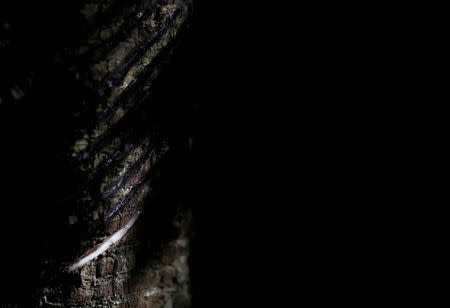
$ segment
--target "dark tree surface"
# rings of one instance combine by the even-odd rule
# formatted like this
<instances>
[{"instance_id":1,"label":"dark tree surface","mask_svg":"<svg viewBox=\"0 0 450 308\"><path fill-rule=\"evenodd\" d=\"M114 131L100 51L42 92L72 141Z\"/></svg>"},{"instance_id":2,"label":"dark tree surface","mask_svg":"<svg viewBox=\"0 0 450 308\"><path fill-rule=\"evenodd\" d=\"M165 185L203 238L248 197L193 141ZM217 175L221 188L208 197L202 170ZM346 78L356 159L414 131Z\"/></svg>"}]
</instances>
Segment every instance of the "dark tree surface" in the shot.
<instances>
[{"instance_id":1,"label":"dark tree surface","mask_svg":"<svg viewBox=\"0 0 450 308\"><path fill-rule=\"evenodd\" d=\"M182 88L169 80L169 65L180 40L188 30L188 20L192 10L191 1L83 1L38 4L33 1L1 7L1 108L3 177L7 182L3 201L4 217L16 217L20 222L9 221L3 232L9 232L9 228L17 228L5 245L11 253L4 255L3 263L10 265L1 277L6 287L1 303L30 307L69 306L74 307L186 307L190 305L188 261L190 214L179 198L175 149L183 133L174 129L175 121L183 107L177 107L176 95L167 94ZM23 184L15 185L19 178L23 178Z\"/></svg>"}]
</instances>

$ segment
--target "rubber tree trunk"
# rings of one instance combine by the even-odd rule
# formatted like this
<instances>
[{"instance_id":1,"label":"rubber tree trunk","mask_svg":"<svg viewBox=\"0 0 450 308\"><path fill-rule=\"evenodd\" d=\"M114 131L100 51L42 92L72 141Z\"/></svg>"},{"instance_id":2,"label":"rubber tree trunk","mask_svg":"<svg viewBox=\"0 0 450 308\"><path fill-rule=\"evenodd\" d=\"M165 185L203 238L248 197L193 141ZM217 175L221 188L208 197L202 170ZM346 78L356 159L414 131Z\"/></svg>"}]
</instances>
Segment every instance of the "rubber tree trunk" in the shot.
<instances>
[{"instance_id":1,"label":"rubber tree trunk","mask_svg":"<svg viewBox=\"0 0 450 308\"><path fill-rule=\"evenodd\" d=\"M45 154L34 151L40 174L35 196L26 198L18 203L33 200L34 206L27 204L7 211L6 216L20 216L22 211L27 212L23 221L25 235L13 235L7 244L14 253L5 258L11 265L17 252L19 269L7 271L5 276L11 292L1 300L8 305L22 307L188 307L190 302L188 264L190 213L175 197L177 188L171 136L170 116L173 111L164 96L164 73L177 49L177 42L187 30L192 7L190 0L150 0L146 1L84 0L72 4L60 3L37 4L29 2L1 12L0 46L3 82L0 91L3 142L12 148L2 159L2 167L11 162L28 175L30 190L34 171L18 164L34 156L27 148L36 140ZM12 183L17 175L17 171L7 173ZM6 131L22 126L11 135Z\"/></svg>"}]
</instances>

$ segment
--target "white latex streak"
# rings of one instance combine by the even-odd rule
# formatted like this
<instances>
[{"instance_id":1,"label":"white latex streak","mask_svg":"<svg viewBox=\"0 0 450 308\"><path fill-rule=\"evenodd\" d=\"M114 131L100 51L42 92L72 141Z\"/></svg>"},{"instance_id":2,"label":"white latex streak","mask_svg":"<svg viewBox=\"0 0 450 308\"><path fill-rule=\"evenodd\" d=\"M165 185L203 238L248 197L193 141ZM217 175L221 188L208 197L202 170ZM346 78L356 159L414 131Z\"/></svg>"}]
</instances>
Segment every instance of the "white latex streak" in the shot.
<instances>
[{"instance_id":1,"label":"white latex streak","mask_svg":"<svg viewBox=\"0 0 450 308\"><path fill-rule=\"evenodd\" d=\"M127 233L134 224L140 215L140 211L129 220L125 226L120 229L107 239L103 242L97 246L97 247L94 251L78 260L75 263L68 267L68 271L72 271L76 269L85 265L109 249L113 245L120 241Z\"/></svg>"}]
</instances>

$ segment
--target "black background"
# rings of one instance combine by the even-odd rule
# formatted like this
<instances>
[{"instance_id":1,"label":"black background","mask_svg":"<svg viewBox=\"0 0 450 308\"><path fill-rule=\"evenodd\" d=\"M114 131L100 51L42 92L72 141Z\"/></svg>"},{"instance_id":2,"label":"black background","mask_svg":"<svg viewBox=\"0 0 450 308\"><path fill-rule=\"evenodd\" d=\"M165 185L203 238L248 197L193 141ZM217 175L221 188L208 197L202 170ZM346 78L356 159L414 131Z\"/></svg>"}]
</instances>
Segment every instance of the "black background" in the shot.
<instances>
[{"instance_id":1,"label":"black background","mask_svg":"<svg viewBox=\"0 0 450 308\"><path fill-rule=\"evenodd\" d=\"M194 305L205 306L279 307L303 305L309 302L359 304L381 302L392 294L401 272L402 262L397 253L402 245L400 227L395 227L401 215L397 199L390 196L396 190L402 157L396 152L401 142L394 125L400 111L402 78L407 55L403 50L407 33L403 17L409 14L406 7L396 1L374 6L360 6L324 3L296 5L286 1L229 1L225 4L211 1L197 1L193 43L184 54L192 57L185 74L195 81L189 88L199 109L194 117L194 150L192 162L193 187L188 194L196 215L196 235L191 263L194 287Z\"/></svg>"}]
</instances>

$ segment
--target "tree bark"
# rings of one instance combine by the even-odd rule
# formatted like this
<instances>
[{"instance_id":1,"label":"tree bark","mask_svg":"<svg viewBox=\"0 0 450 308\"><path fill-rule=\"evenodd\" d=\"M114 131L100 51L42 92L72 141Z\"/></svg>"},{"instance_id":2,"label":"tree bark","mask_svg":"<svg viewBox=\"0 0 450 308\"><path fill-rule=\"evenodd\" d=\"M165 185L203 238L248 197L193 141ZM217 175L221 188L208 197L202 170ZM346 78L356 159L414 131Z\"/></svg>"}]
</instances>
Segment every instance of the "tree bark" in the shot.
<instances>
[{"instance_id":1,"label":"tree bark","mask_svg":"<svg viewBox=\"0 0 450 308\"><path fill-rule=\"evenodd\" d=\"M36 243L27 254L36 254L33 268L38 276L25 291L30 293L3 299L7 305L22 307L186 307L190 305L188 264L190 213L176 198L177 185L174 180L176 169L174 165L170 122L171 106L165 99L164 73L176 48L178 39L186 31L192 6L190 0L105 1L83 0L75 5L47 4L38 8L36 15L19 18L19 8L12 9L1 16L0 48L4 82L0 89L1 118L17 117L23 109L36 110L40 123L47 122L32 132L31 123L26 129L27 140L48 134L52 136L47 154L52 155L46 170L50 179L45 195L48 199L35 199L42 207L34 210ZM33 54L30 49L35 31L41 34L43 47ZM54 20L40 22L37 30L32 30L33 22L50 17ZM1 161L20 162L12 154ZM19 131L13 139L23 137Z\"/></svg>"}]
</instances>

